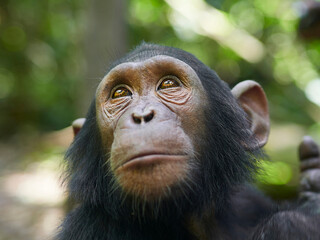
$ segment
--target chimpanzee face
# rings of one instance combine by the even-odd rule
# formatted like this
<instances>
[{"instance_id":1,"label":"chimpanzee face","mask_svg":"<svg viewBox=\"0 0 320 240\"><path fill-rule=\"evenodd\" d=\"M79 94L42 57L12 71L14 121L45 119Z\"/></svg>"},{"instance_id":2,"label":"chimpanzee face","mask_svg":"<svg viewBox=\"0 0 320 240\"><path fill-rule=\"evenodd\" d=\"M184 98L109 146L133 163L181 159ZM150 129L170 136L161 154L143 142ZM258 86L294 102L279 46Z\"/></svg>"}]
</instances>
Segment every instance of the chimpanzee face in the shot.
<instances>
[{"instance_id":1,"label":"chimpanzee face","mask_svg":"<svg viewBox=\"0 0 320 240\"><path fill-rule=\"evenodd\" d=\"M117 182L125 193L149 200L162 198L170 194L173 189L179 192L180 186L192 180L193 173L199 164L195 155L201 150L196 140L205 134L204 123L204 109L207 104L207 98L206 93L197 74L188 64L169 56L160 55L136 62L126 62L118 65L109 71L98 87L96 95L96 102L97 120L101 135L104 152L109 154L106 164L110 164L111 170Z\"/></svg>"}]
</instances>

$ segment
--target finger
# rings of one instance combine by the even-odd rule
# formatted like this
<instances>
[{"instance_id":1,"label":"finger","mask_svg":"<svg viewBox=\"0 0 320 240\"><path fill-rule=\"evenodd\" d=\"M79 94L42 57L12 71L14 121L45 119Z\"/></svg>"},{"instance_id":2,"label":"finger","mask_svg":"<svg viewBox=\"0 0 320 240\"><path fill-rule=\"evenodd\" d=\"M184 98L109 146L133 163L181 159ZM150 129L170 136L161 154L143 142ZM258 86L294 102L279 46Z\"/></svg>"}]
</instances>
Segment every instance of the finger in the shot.
<instances>
[{"instance_id":1,"label":"finger","mask_svg":"<svg viewBox=\"0 0 320 240\"><path fill-rule=\"evenodd\" d=\"M299 155L300 161L303 161L308 160L312 158L318 158L320 157L320 153L318 145L315 142L310 136L304 136L303 140L299 147Z\"/></svg>"}]
</instances>

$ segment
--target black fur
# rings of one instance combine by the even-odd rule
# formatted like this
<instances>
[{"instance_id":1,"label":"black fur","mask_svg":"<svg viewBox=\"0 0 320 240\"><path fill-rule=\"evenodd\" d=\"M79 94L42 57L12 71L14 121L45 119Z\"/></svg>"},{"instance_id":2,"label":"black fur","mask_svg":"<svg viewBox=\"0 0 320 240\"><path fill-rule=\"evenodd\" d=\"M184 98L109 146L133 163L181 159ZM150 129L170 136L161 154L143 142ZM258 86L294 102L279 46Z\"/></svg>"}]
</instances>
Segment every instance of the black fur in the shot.
<instances>
[{"instance_id":1,"label":"black fur","mask_svg":"<svg viewBox=\"0 0 320 240\"><path fill-rule=\"evenodd\" d=\"M251 143L255 141L251 136L244 111L240 108L227 85L219 79L216 73L201 62L191 54L179 49L150 44L142 44L123 58L114 63L110 68L124 62L141 61L157 55L167 55L178 59L186 63L193 68L202 82L210 103L205 111L207 134L198 139L203 147L200 156L201 165L195 181L184 192L184 196L178 197L173 195L171 199L164 200L155 205L150 205L128 198L123 198L120 189L116 188L110 167L106 161L109 155L102 150L100 135L96 121L95 101L93 101L88 113L85 124L68 151L66 157L69 166L67 179L70 195L80 204L64 221L57 236L58 240L100 240L137 239L141 240L154 239L195 239L186 228L185 217L192 214L200 217L206 207L214 205L215 215L216 220L208 230L218 239L247 239L255 232L254 239L274 239L272 238L259 238L263 232L272 228L270 221L274 222L278 215L271 215L276 212L270 200L242 185L251 180L252 174L256 172L256 160L263 155L260 150L245 151L241 143Z\"/></svg>"}]
</instances>

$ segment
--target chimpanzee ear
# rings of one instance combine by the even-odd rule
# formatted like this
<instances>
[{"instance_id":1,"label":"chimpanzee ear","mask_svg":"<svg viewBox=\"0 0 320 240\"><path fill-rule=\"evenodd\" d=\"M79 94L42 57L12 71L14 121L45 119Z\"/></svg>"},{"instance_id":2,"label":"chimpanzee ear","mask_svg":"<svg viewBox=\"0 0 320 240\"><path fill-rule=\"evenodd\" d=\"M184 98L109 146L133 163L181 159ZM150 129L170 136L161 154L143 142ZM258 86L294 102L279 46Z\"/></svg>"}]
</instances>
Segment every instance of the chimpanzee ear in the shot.
<instances>
[{"instance_id":1,"label":"chimpanzee ear","mask_svg":"<svg viewBox=\"0 0 320 240\"><path fill-rule=\"evenodd\" d=\"M72 122L72 125L74 136L75 137L81 129L84 124L84 123L86 119L84 118L80 118L75 120Z\"/></svg>"},{"instance_id":2,"label":"chimpanzee ear","mask_svg":"<svg viewBox=\"0 0 320 240\"><path fill-rule=\"evenodd\" d=\"M264 146L267 142L269 134L270 125L268 105L267 99L265 94L262 88L259 84L254 81L250 80L245 81L241 82L235 86L232 90L232 94L237 98L240 105L244 110L247 114L250 122L250 127L258 142L259 147ZM245 146L251 148L254 146Z\"/></svg>"}]
</instances>

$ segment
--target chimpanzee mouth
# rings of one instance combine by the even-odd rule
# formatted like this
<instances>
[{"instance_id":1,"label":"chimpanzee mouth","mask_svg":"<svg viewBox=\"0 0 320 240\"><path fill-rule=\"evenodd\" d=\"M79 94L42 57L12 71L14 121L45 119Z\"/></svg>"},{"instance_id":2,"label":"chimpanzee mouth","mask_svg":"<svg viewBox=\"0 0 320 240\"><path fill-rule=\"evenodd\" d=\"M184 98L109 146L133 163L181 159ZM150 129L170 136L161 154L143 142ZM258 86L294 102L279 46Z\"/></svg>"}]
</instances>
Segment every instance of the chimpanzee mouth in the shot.
<instances>
[{"instance_id":1,"label":"chimpanzee mouth","mask_svg":"<svg viewBox=\"0 0 320 240\"><path fill-rule=\"evenodd\" d=\"M187 160L187 155L172 154L162 153L148 152L150 153L145 153L134 156L127 161L118 168L119 170L122 169L122 170L127 169L138 169L142 168L151 167L155 165L162 164L170 162L179 162L183 161L183 162Z\"/></svg>"}]
</instances>

